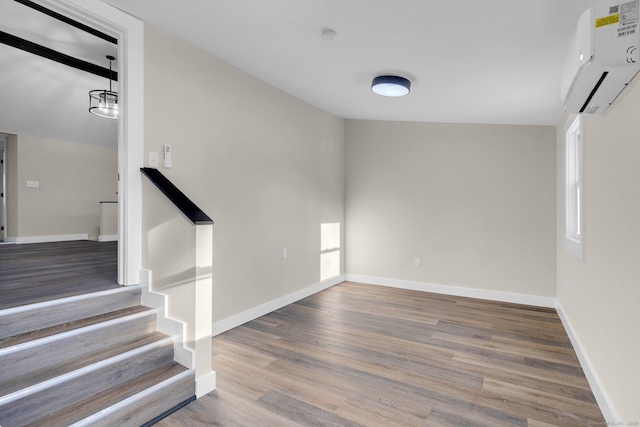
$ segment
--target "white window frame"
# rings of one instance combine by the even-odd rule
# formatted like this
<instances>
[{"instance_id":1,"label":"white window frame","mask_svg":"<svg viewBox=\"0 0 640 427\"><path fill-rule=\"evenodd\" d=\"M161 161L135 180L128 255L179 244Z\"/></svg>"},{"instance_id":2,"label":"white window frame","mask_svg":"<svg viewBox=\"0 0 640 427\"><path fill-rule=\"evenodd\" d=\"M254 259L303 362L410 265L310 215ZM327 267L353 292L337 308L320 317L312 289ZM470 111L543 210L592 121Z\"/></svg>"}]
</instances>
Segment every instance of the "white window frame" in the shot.
<instances>
[{"instance_id":1,"label":"white window frame","mask_svg":"<svg viewBox=\"0 0 640 427\"><path fill-rule=\"evenodd\" d=\"M584 167L585 128L583 116L574 114L569 116L565 124L565 249L583 261L585 258L585 190Z\"/></svg>"}]
</instances>

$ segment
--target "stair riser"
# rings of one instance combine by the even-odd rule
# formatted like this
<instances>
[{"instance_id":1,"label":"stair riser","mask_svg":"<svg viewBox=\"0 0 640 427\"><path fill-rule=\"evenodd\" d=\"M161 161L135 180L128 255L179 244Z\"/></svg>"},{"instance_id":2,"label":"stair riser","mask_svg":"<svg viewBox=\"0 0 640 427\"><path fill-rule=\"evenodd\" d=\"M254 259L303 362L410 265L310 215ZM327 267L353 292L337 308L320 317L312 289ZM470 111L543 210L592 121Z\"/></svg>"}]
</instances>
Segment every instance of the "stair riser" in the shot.
<instances>
[{"instance_id":1,"label":"stair riser","mask_svg":"<svg viewBox=\"0 0 640 427\"><path fill-rule=\"evenodd\" d=\"M103 366L94 371L86 373L47 389L35 392L15 401L0 406L0 426L21 426L26 425L61 409L86 400L88 405L91 404L91 397L103 390L118 386L133 378L151 371L159 365L172 363L174 345L170 342L161 347L157 347L138 355Z\"/></svg>"},{"instance_id":2,"label":"stair riser","mask_svg":"<svg viewBox=\"0 0 640 427\"><path fill-rule=\"evenodd\" d=\"M63 366L69 360L84 356L89 356L100 352L104 349L119 345L130 341L142 335L155 331L155 313L150 312L142 316L120 322L114 322L107 327L89 328L83 332L52 341L42 340L42 344L35 347L31 346L6 354L0 355L0 365L12 368L0 370L0 397L3 393L3 384L7 387L18 380L22 382L24 375L36 376L44 372L50 372L52 376L64 373Z\"/></svg>"},{"instance_id":3,"label":"stair riser","mask_svg":"<svg viewBox=\"0 0 640 427\"><path fill-rule=\"evenodd\" d=\"M0 314L0 339L16 335L30 332L65 323L130 307L140 304L141 292L139 287L132 287L114 292L108 291L101 293L94 294L89 297L84 296L78 297L65 298L62 303L44 304L38 304L22 307L18 310L2 310L5 314Z\"/></svg>"}]
</instances>

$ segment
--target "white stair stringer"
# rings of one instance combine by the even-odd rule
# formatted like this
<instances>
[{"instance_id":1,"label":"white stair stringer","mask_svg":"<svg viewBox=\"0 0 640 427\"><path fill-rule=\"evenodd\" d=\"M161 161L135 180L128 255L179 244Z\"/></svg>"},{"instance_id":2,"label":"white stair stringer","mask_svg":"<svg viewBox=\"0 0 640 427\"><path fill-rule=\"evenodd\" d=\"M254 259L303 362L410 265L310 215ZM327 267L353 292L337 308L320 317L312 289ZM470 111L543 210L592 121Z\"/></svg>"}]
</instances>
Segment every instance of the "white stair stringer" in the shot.
<instances>
[{"instance_id":1,"label":"white stair stringer","mask_svg":"<svg viewBox=\"0 0 640 427\"><path fill-rule=\"evenodd\" d=\"M191 369L195 369L195 352L186 346L186 323L172 318L167 315L168 309L168 297L164 294L150 290L152 279L152 272L144 269L140 271L141 300L143 305L156 309L157 313L156 323L158 331L170 336L174 337L174 360L187 368Z\"/></svg>"}]
</instances>

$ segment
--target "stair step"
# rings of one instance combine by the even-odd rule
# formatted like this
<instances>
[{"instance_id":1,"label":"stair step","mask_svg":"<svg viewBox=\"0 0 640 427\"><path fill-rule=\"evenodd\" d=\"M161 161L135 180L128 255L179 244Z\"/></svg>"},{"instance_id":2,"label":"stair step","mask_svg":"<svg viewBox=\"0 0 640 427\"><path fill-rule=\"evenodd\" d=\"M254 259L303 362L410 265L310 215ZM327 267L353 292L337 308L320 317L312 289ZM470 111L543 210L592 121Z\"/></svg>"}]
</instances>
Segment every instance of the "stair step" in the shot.
<instances>
[{"instance_id":1,"label":"stair step","mask_svg":"<svg viewBox=\"0 0 640 427\"><path fill-rule=\"evenodd\" d=\"M167 339L113 357L28 388L19 391L0 399L0 425L6 426L41 425L53 426L58 425L67 425L71 422L78 421L111 405L122 399L133 395L184 370L182 366L173 361L173 339ZM75 418L56 425L55 418L76 413Z\"/></svg>"},{"instance_id":2,"label":"stair step","mask_svg":"<svg viewBox=\"0 0 640 427\"><path fill-rule=\"evenodd\" d=\"M123 344L85 357L73 359L65 363L36 372L25 372L22 374L14 377L10 380L0 384L0 401L2 396L11 394L28 387L45 382L51 379L99 362L117 355L161 340L168 337L160 332L154 332L145 335L134 341Z\"/></svg>"},{"instance_id":3,"label":"stair step","mask_svg":"<svg viewBox=\"0 0 640 427\"><path fill-rule=\"evenodd\" d=\"M139 305L141 300L141 286L128 286L114 289L52 300L48 301L8 308L0 310L0 339L35 331L66 323Z\"/></svg>"},{"instance_id":4,"label":"stair step","mask_svg":"<svg viewBox=\"0 0 640 427\"><path fill-rule=\"evenodd\" d=\"M94 396L86 402L82 402L29 424L29 427L44 426L56 427L113 426L139 426L149 421L189 399L195 396L194 372L174 362L170 366L161 367L125 384L105 391Z\"/></svg>"},{"instance_id":5,"label":"stair step","mask_svg":"<svg viewBox=\"0 0 640 427\"><path fill-rule=\"evenodd\" d=\"M108 313L69 322L62 324L5 338L0 340L0 350L6 348L14 346L31 341L73 330L96 324L121 317L151 310L150 308L141 305L137 305Z\"/></svg>"},{"instance_id":6,"label":"stair step","mask_svg":"<svg viewBox=\"0 0 640 427\"><path fill-rule=\"evenodd\" d=\"M11 369L0 370L0 396L4 395L4 387L13 387L14 383L23 378L15 379L15 372L24 373L36 377L40 377L48 372L53 373L64 370L66 364L75 364L74 360L100 358L103 353L115 350L119 347L135 345L138 341L155 332L155 310L147 310L99 323L90 325L8 347L0 349L0 366L11 366Z\"/></svg>"},{"instance_id":7,"label":"stair step","mask_svg":"<svg viewBox=\"0 0 640 427\"><path fill-rule=\"evenodd\" d=\"M40 280L32 275L28 274L20 280L23 282L29 279L29 283L3 283L1 287L3 298L0 307L2 309L49 301L53 299L57 299L87 294L89 286L92 291L104 291L119 288L114 279L103 277L109 274L110 268L106 268L103 272L97 271L95 276L85 276L76 278L70 277L65 273L60 274L50 271L43 274L44 280ZM46 285L46 293L43 293L43 285Z\"/></svg>"}]
</instances>

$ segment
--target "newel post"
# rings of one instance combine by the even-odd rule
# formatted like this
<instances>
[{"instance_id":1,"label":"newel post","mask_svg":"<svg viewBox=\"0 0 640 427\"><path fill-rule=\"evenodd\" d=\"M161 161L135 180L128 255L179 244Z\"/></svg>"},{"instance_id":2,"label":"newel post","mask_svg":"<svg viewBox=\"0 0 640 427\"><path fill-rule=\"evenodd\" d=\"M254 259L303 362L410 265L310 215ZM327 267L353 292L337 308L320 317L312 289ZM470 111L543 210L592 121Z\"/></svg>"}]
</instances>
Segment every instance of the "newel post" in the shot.
<instances>
[{"instance_id":1,"label":"newel post","mask_svg":"<svg viewBox=\"0 0 640 427\"><path fill-rule=\"evenodd\" d=\"M195 292L194 308L196 321L195 328L195 359L196 397L198 398L216 389L216 375L211 366L212 350L212 295L213 225L209 224L199 224L195 226L196 231Z\"/></svg>"}]
</instances>

